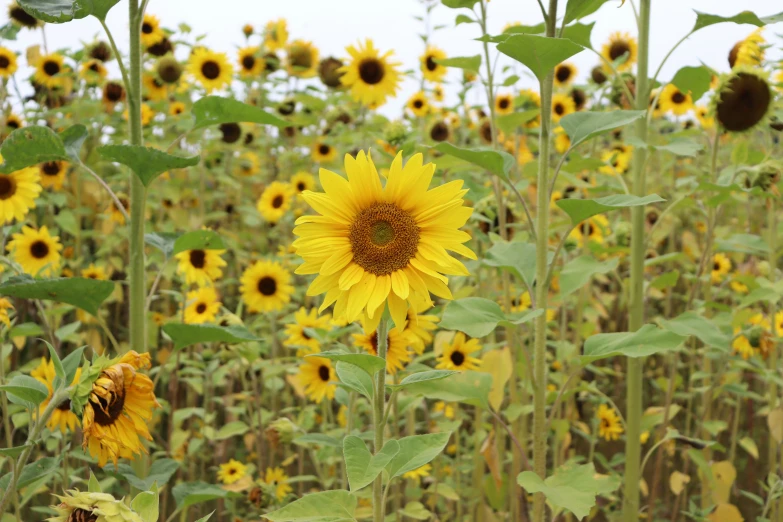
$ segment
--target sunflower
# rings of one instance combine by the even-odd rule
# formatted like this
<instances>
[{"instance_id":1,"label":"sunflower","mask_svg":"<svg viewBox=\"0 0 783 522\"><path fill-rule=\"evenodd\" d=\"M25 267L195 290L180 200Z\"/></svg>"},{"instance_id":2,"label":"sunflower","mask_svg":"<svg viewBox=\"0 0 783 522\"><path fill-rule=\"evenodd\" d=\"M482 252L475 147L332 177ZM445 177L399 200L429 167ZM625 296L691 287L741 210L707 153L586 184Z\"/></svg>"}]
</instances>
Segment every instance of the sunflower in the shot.
<instances>
[{"instance_id":1,"label":"sunflower","mask_svg":"<svg viewBox=\"0 0 783 522\"><path fill-rule=\"evenodd\" d=\"M579 247L583 247L585 236L590 243L599 244L603 244L605 236L610 233L608 219L603 215L599 214L589 218L581 223L570 232L569 237L575 241Z\"/></svg>"},{"instance_id":2,"label":"sunflower","mask_svg":"<svg viewBox=\"0 0 783 522\"><path fill-rule=\"evenodd\" d=\"M38 168L40 183L43 188L52 188L55 190L61 190L65 181L68 168L68 163L64 161L52 161L39 164Z\"/></svg>"},{"instance_id":3,"label":"sunflower","mask_svg":"<svg viewBox=\"0 0 783 522\"><path fill-rule=\"evenodd\" d=\"M0 175L0 223L5 224L11 223L14 219L21 220L26 216L31 209L35 208L35 200L42 191L38 169L34 167L29 167L4 175ZM0 164L3 160L0 155Z\"/></svg>"},{"instance_id":4,"label":"sunflower","mask_svg":"<svg viewBox=\"0 0 783 522\"><path fill-rule=\"evenodd\" d=\"M319 51L311 42L303 40L293 40L287 47L287 68L290 75L302 78L310 78L316 75L319 62Z\"/></svg>"},{"instance_id":5,"label":"sunflower","mask_svg":"<svg viewBox=\"0 0 783 522\"><path fill-rule=\"evenodd\" d=\"M412 348L418 355L422 354L427 346L433 342L433 332L437 329L437 325L439 318L435 315L421 315L412 308L408 309L408 318L406 330L409 334L409 338Z\"/></svg>"},{"instance_id":6,"label":"sunflower","mask_svg":"<svg viewBox=\"0 0 783 522\"><path fill-rule=\"evenodd\" d=\"M279 467L267 468L265 474L263 481L266 484L275 488L275 496L278 502L281 502L287 495L293 491L292 487L288 483L289 478L285 473L283 469Z\"/></svg>"},{"instance_id":7,"label":"sunflower","mask_svg":"<svg viewBox=\"0 0 783 522\"><path fill-rule=\"evenodd\" d=\"M156 113L147 103L142 103L140 108L141 116L141 122L143 126L149 125L153 120L156 114ZM123 118L127 121L129 117L129 111L126 109L123 113Z\"/></svg>"},{"instance_id":8,"label":"sunflower","mask_svg":"<svg viewBox=\"0 0 783 522\"><path fill-rule=\"evenodd\" d=\"M150 367L150 354L139 354L131 349L115 363L105 368L93 385L82 417L83 435L83 448L88 449L92 457L98 458L98 466L103 467L110 458L116 467L119 458L133 459L135 454L148 453L139 436L152 441L149 429L153 408L160 407L155 397L152 380L137 370Z\"/></svg>"},{"instance_id":9,"label":"sunflower","mask_svg":"<svg viewBox=\"0 0 783 522\"><path fill-rule=\"evenodd\" d=\"M427 115L430 109L430 106L426 95L422 90L410 97L406 105L407 109L411 111L412 114L417 117L422 117Z\"/></svg>"},{"instance_id":10,"label":"sunflower","mask_svg":"<svg viewBox=\"0 0 783 522\"><path fill-rule=\"evenodd\" d=\"M79 74L88 86L96 86L100 84L107 75L107 70L102 61L95 59L91 59L81 65Z\"/></svg>"},{"instance_id":11,"label":"sunflower","mask_svg":"<svg viewBox=\"0 0 783 522\"><path fill-rule=\"evenodd\" d=\"M362 44L345 48L351 57L349 63L340 69L344 74L341 79L343 85L349 87L352 98L364 105L377 107L384 104L387 98L396 94L400 82L399 63L389 61L394 52L390 51L382 55L369 38Z\"/></svg>"},{"instance_id":12,"label":"sunflower","mask_svg":"<svg viewBox=\"0 0 783 522\"><path fill-rule=\"evenodd\" d=\"M9 310L15 310L10 300L6 298L0 298L0 322L6 325L9 329L11 325L10 319Z\"/></svg>"},{"instance_id":13,"label":"sunflower","mask_svg":"<svg viewBox=\"0 0 783 522\"><path fill-rule=\"evenodd\" d=\"M101 280L108 280L108 276L105 269L94 264L90 264L89 266L81 271L81 277L90 279Z\"/></svg>"},{"instance_id":14,"label":"sunflower","mask_svg":"<svg viewBox=\"0 0 783 522\"><path fill-rule=\"evenodd\" d=\"M431 126L429 130L429 135L432 140L437 142L448 141L451 136L451 131L449 125L445 121L439 120L434 122Z\"/></svg>"},{"instance_id":15,"label":"sunflower","mask_svg":"<svg viewBox=\"0 0 783 522\"><path fill-rule=\"evenodd\" d=\"M729 64L732 69L739 66L746 66L757 67L761 65L765 57L765 47L766 41L762 34L764 27L759 27L743 40L735 44L732 48L729 54L728 59Z\"/></svg>"},{"instance_id":16,"label":"sunflower","mask_svg":"<svg viewBox=\"0 0 783 522\"><path fill-rule=\"evenodd\" d=\"M409 348L413 343L408 333L402 328L398 327L389 330L387 337L386 369L389 374L394 375L397 371L402 370L412 360L412 355ZM354 345L363 349L368 353L372 355L378 356L378 340L377 329L367 334L352 334Z\"/></svg>"},{"instance_id":17,"label":"sunflower","mask_svg":"<svg viewBox=\"0 0 783 522\"><path fill-rule=\"evenodd\" d=\"M187 69L190 74L203 86L208 93L222 88L230 84L232 78L233 70L225 53L217 53L202 47L195 49L192 53L188 62Z\"/></svg>"},{"instance_id":18,"label":"sunflower","mask_svg":"<svg viewBox=\"0 0 783 522\"><path fill-rule=\"evenodd\" d=\"M15 130L23 127L24 125L20 117L10 112L6 117L5 121L5 125L7 128Z\"/></svg>"},{"instance_id":19,"label":"sunflower","mask_svg":"<svg viewBox=\"0 0 783 522\"><path fill-rule=\"evenodd\" d=\"M314 176L308 172L304 171L299 171L291 177L290 184L294 189L297 195L300 196L306 191L312 191L316 186L316 182Z\"/></svg>"},{"instance_id":20,"label":"sunflower","mask_svg":"<svg viewBox=\"0 0 783 522\"><path fill-rule=\"evenodd\" d=\"M608 441L613 440L618 440L620 436L624 431L623 427L617 414L614 409L609 407L605 404L601 404L596 412L596 416L599 422L599 435Z\"/></svg>"},{"instance_id":21,"label":"sunflower","mask_svg":"<svg viewBox=\"0 0 783 522\"><path fill-rule=\"evenodd\" d=\"M293 244L305 262L295 270L301 274L318 274L307 291L308 295L326 294L321 310L335 303L334 317L353 322L363 315L372 320L368 330L376 328L386 301L396 326L403 325L409 304L418 309L430 302L430 292L445 299L452 298L444 274L469 275L464 265L452 257L448 250L476 260L475 254L463 244L471 237L460 229L472 214L472 209L463 205L463 182L459 179L428 191L436 166L424 163L422 154L414 154L403 168L402 153L398 153L391 165L384 188L371 158L361 150L356 158L346 155L345 164L348 179L322 168L319 176L326 193L304 192L303 197L320 215L299 217L294 233L298 237Z\"/></svg>"},{"instance_id":22,"label":"sunflower","mask_svg":"<svg viewBox=\"0 0 783 522\"><path fill-rule=\"evenodd\" d=\"M278 19L278 20L268 22L265 27L264 34L264 45L266 49L273 52L284 48L288 40L288 36L287 23L285 19Z\"/></svg>"},{"instance_id":23,"label":"sunflower","mask_svg":"<svg viewBox=\"0 0 783 522\"><path fill-rule=\"evenodd\" d=\"M44 25L44 21L36 19L36 18L25 11L22 7L18 5L17 1L14 0L8 4L8 16L10 21L15 25L22 28L31 29L35 29Z\"/></svg>"},{"instance_id":24,"label":"sunflower","mask_svg":"<svg viewBox=\"0 0 783 522\"><path fill-rule=\"evenodd\" d=\"M667 84L663 89L660 98L661 109L665 112L670 112L676 115L683 115L693 108L693 102L690 93L686 94L682 93L677 87L672 84Z\"/></svg>"},{"instance_id":25,"label":"sunflower","mask_svg":"<svg viewBox=\"0 0 783 522\"><path fill-rule=\"evenodd\" d=\"M442 85L438 84L432 90L432 95L434 100L438 102L443 102L445 98L445 93L443 88Z\"/></svg>"},{"instance_id":26,"label":"sunflower","mask_svg":"<svg viewBox=\"0 0 783 522\"><path fill-rule=\"evenodd\" d=\"M561 126L554 129L555 137L555 141L554 139L555 148L558 153L563 154L568 150L571 144L570 139L568 135Z\"/></svg>"},{"instance_id":27,"label":"sunflower","mask_svg":"<svg viewBox=\"0 0 783 522\"><path fill-rule=\"evenodd\" d=\"M503 115L509 114L513 112L514 108L513 98L511 94L500 94L495 99L495 110L496 114Z\"/></svg>"},{"instance_id":28,"label":"sunflower","mask_svg":"<svg viewBox=\"0 0 783 522\"><path fill-rule=\"evenodd\" d=\"M573 82L577 74L577 69L575 65L569 62L564 62L557 65L554 72L554 82L556 87L566 87Z\"/></svg>"},{"instance_id":29,"label":"sunflower","mask_svg":"<svg viewBox=\"0 0 783 522\"><path fill-rule=\"evenodd\" d=\"M238 54L239 73L241 77L250 79L256 77L262 73L264 68L264 62L260 54L260 47L256 46L239 49Z\"/></svg>"},{"instance_id":30,"label":"sunflower","mask_svg":"<svg viewBox=\"0 0 783 522\"><path fill-rule=\"evenodd\" d=\"M333 89L340 88L342 85L341 80L342 74L341 69L344 65L343 60L330 56L320 61L318 68L318 75L324 85Z\"/></svg>"},{"instance_id":31,"label":"sunflower","mask_svg":"<svg viewBox=\"0 0 783 522\"><path fill-rule=\"evenodd\" d=\"M446 53L442 50L433 46L428 46L424 54L420 58L421 65L420 65L423 76L425 80L436 83L442 82L447 72L447 67L436 62L436 60L442 60L446 58Z\"/></svg>"},{"instance_id":32,"label":"sunflower","mask_svg":"<svg viewBox=\"0 0 783 522\"><path fill-rule=\"evenodd\" d=\"M555 123L559 122L562 117L575 112L576 108L575 104L572 98L566 94L559 93L552 96L552 121Z\"/></svg>"},{"instance_id":33,"label":"sunflower","mask_svg":"<svg viewBox=\"0 0 783 522\"><path fill-rule=\"evenodd\" d=\"M420 467L410 471L403 474L403 478L407 479L414 480L419 483L422 478L430 476L430 471L432 470L432 466L429 464L425 464Z\"/></svg>"},{"instance_id":34,"label":"sunflower","mask_svg":"<svg viewBox=\"0 0 783 522\"><path fill-rule=\"evenodd\" d=\"M715 121L714 116L710 115L709 109L703 105L698 105L695 109L696 116L702 128L708 130L714 127Z\"/></svg>"},{"instance_id":35,"label":"sunflower","mask_svg":"<svg viewBox=\"0 0 783 522\"><path fill-rule=\"evenodd\" d=\"M264 219L271 223L276 223L283 217L290 207L295 193L293 187L288 183L274 181L268 185L257 202L257 209Z\"/></svg>"},{"instance_id":36,"label":"sunflower","mask_svg":"<svg viewBox=\"0 0 783 522\"><path fill-rule=\"evenodd\" d=\"M220 465L217 477L220 481L227 485L237 482L247 474L247 466L234 459L232 459L225 463Z\"/></svg>"},{"instance_id":37,"label":"sunflower","mask_svg":"<svg viewBox=\"0 0 783 522\"><path fill-rule=\"evenodd\" d=\"M531 306L532 302L530 294L528 291L524 291L518 298L513 298L511 301L511 312L522 312L528 310ZM554 200L554 193L553 198Z\"/></svg>"},{"instance_id":38,"label":"sunflower","mask_svg":"<svg viewBox=\"0 0 783 522\"><path fill-rule=\"evenodd\" d=\"M104 84L102 99L103 104L109 109L113 107L115 103L119 103L125 100L126 94L124 87L120 82L110 81Z\"/></svg>"},{"instance_id":39,"label":"sunflower","mask_svg":"<svg viewBox=\"0 0 783 522\"><path fill-rule=\"evenodd\" d=\"M180 275L184 275L186 284L195 284L199 286L209 286L223 275L222 267L226 266L226 261L220 257L227 251L220 249L194 249L181 252L174 256L178 261L177 271Z\"/></svg>"},{"instance_id":40,"label":"sunflower","mask_svg":"<svg viewBox=\"0 0 783 522\"><path fill-rule=\"evenodd\" d=\"M48 277L54 274L59 270L61 257L60 252L63 248L59 241L58 237L50 235L46 226L42 226L38 231L28 226L23 226L21 233L14 233L7 247L15 262L19 264L25 273L35 276Z\"/></svg>"},{"instance_id":41,"label":"sunflower","mask_svg":"<svg viewBox=\"0 0 783 522\"><path fill-rule=\"evenodd\" d=\"M770 323L762 314L757 313L748 318L746 326L748 332L740 334L743 328L737 327L734 330L735 338L732 343L733 351L745 360L747 360L757 353L766 359L771 349L774 349L775 344L772 338Z\"/></svg>"},{"instance_id":42,"label":"sunflower","mask_svg":"<svg viewBox=\"0 0 783 522\"><path fill-rule=\"evenodd\" d=\"M631 153L625 151L614 149L605 150L601 155L601 161L608 164L599 168L599 172L609 175L623 174L627 172L630 166L631 160Z\"/></svg>"},{"instance_id":43,"label":"sunflower","mask_svg":"<svg viewBox=\"0 0 783 522\"><path fill-rule=\"evenodd\" d=\"M312 356L307 356L300 365L297 377L299 384L304 387L305 394L313 401L320 404L324 398L333 399L337 387L334 383L337 379L335 371L330 360L322 357Z\"/></svg>"},{"instance_id":44,"label":"sunflower","mask_svg":"<svg viewBox=\"0 0 783 522\"><path fill-rule=\"evenodd\" d=\"M166 99L168 95L168 90L166 84L155 75L146 72L142 77L143 91L146 98L152 101L161 101Z\"/></svg>"},{"instance_id":45,"label":"sunflower","mask_svg":"<svg viewBox=\"0 0 783 522\"><path fill-rule=\"evenodd\" d=\"M603 45L601 55L603 58L612 63L624 56L622 63L616 66L616 69L621 72L630 70L636 62L637 58L637 41L630 34L622 32L616 32L610 35L608 42ZM607 72L612 70L606 64L604 67Z\"/></svg>"},{"instance_id":46,"label":"sunflower","mask_svg":"<svg viewBox=\"0 0 783 522\"><path fill-rule=\"evenodd\" d=\"M466 340L465 334L461 332L457 332L451 342L444 345L442 354L438 358L437 369L455 370L459 371L472 370L478 369L481 365L481 360L470 355L483 349L477 339Z\"/></svg>"},{"instance_id":47,"label":"sunflower","mask_svg":"<svg viewBox=\"0 0 783 522\"><path fill-rule=\"evenodd\" d=\"M50 89L55 89L63 85L65 78L62 74L65 70L64 61L64 56L55 53L43 55L38 58L35 65L36 69L33 76L36 83Z\"/></svg>"},{"instance_id":48,"label":"sunflower","mask_svg":"<svg viewBox=\"0 0 783 522\"><path fill-rule=\"evenodd\" d=\"M717 253L713 257L713 264L711 270L711 279L712 283L717 284L721 283L730 271L732 266L731 261L725 254Z\"/></svg>"},{"instance_id":49,"label":"sunflower","mask_svg":"<svg viewBox=\"0 0 783 522\"><path fill-rule=\"evenodd\" d=\"M57 406L47 423L47 427L51 430L58 428L63 433L69 431L74 432L79 419L70 409L70 400L65 400ZM37 368L32 371L30 375L37 380L46 386L48 390L48 396L39 406L39 411L43 412L49 404L53 395L53 387L56 376L56 374L53 362L42 357ZM78 368L71 385L78 383L81 375L81 368Z\"/></svg>"},{"instance_id":50,"label":"sunflower","mask_svg":"<svg viewBox=\"0 0 783 522\"><path fill-rule=\"evenodd\" d=\"M185 112L186 106L183 102L175 101L170 103L169 108L169 115L175 117L180 115Z\"/></svg>"},{"instance_id":51,"label":"sunflower","mask_svg":"<svg viewBox=\"0 0 783 522\"><path fill-rule=\"evenodd\" d=\"M16 71L18 67L16 56L14 52L9 49L4 47L0 47L0 78L7 78L13 75Z\"/></svg>"},{"instance_id":52,"label":"sunflower","mask_svg":"<svg viewBox=\"0 0 783 522\"><path fill-rule=\"evenodd\" d=\"M50 507L57 515L46 520L50 522L140 522L144 520L140 515L127 506L124 500L117 500L110 494L99 492L80 492L76 490L69 490L63 495L56 495L61 503Z\"/></svg>"},{"instance_id":53,"label":"sunflower","mask_svg":"<svg viewBox=\"0 0 783 522\"><path fill-rule=\"evenodd\" d=\"M140 37L144 47L150 47L161 42L165 37L165 32L161 29L159 20L156 16L149 14L145 14L142 21Z\"/></svg>"},{"instance_id":54,"label":"sunflower","mask_svg":"<svg viewBox=\"0 0 783 522\"><path fill-rule=\"evenodd\" d=\"M324 163L328 163L334 161L337 155L336 149L326 142L319 139L314 142L311 148L312 157L315 162Z\"/></svg>"},{"instance_id":55,"label":"sunflower","mask_svg":"<svg viewBox=\"0 0 783 522\"><path fill-rule=\"evenodd\" d=\"M255 152L251 151L246 151L239 156L235 164L237 173L244 177L250 177L258 174L261 170L261 160Z\"/></svg>"},{"instance_id":56,"label":"sunflower","mask_svg":"<svg viewBox=\"0 0 783 522\"><path fill-rule=\"evenodd\" d=\"M738 67L721 81L713 97L711 109L721 127L728 132L744 132L753 128L768 116L773 96L767 74L762 71L746 67Z\"/></svg>"},{"instance_id":57,"label":"sunflower","mask_svg":"<svg viewBox=\"0 0 783 522\"><path fill-rule=\"evenodd\" d=\"M308 311L305 307L301 307L294 315L295 323L285 325L285 333L287 337L283 342L283 346L300 348L296 355L299 356L320 352L320 342L316 339L309 336L305 329L330 329L331 321L331 314L325 314L319 317L318 312L316 308L312 308Z\"/></svg>"},{"instance_id":58,"label":"sunflower","mask_svg":"<svg viewBox=\"0 0 783 522\"><path fill-rule=\"evenodd\" d=\"M290 300L294 290L290 283L291 276L278 262L258 261L244 271L241 280L241 287L242 297L250 312L255 313L281 310Z\"/></svg>"}]
</instances>

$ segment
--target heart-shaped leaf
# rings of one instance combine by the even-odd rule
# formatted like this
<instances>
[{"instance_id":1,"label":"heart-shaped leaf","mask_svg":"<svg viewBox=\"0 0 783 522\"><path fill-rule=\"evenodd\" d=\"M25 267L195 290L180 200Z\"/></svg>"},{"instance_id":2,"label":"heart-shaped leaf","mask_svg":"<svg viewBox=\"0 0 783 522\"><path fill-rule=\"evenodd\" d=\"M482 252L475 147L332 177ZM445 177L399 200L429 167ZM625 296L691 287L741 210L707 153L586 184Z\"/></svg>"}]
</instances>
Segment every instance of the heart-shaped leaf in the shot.
<instances>
[{"instance_id":1,"label":"heart-shaped leaf","mask_svg":"<svg viewBox=\"0 0 783 522\"><path fill-rule=\"evenodd\" d=\"M343 442L343 450L345 462L345 468L349 483L351 492L360 490L370 484L400 450L399 444L393 439L386 442L380 452L372 455L367 448L363 440L356 436L347 436Z\"/></svg>"},{"instance_id":2,"label":"heart-shaped leaf","mask_svg":"<svg viewBox=\"0 0 783 522\"><path fill-rule=\"evenodd\" d=\"M139 178L145 187L150 185L155 178L172 169L180 169L197 165L200 160L200 156L186 157L178 157L156 149L134 145L108 145L99 148L98 152L108 160L128 166Z\"/></svg>"}]
</instances>

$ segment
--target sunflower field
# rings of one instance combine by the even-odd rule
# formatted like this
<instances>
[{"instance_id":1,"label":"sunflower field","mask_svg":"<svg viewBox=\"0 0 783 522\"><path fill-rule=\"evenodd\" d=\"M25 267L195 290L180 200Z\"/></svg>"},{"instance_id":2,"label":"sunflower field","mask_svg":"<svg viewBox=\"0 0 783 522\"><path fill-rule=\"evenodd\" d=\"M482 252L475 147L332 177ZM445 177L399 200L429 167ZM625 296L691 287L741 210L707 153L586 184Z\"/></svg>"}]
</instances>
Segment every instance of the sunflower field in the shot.
<instances>
[{"instance_id":1,"label":"sunflower field","mask_svg":"<svg viewBox=\"0 0 783 522\"><path fill-rule=\"evenodd\" d=\"M650 61L651 0L538 0L535 19L490 32L491 0L420 0L421 60L408 64L369 38L347 43L342 54L328 57L281 19L246 25L238 13L235 50L208 48L190 27L158 18L147 0L5 0L8 20L0 32L0 521L110 522L591 521L783 521L783 282L781 196L783 110L782 13L693 14L694 24L658 63ZM739 25L746 37L726 44L723 66L715 70L679 48L690 36L716 24ZM472 30L477 55L456 56L438 45L441 26L430 23L434 11ZM99 36L73 48L57 48L46 28L87 18ZM597 19L612 8L632 11L635 27L600 42L591 34ZM410 79L419 87L396 115L383 110ZM672 56L685 65L669 78L660 73ZM595 65L580 74L573 59L579 53ZM123 18L122 34L107 25L108 12Z\"/></svg>"}]
</instances>

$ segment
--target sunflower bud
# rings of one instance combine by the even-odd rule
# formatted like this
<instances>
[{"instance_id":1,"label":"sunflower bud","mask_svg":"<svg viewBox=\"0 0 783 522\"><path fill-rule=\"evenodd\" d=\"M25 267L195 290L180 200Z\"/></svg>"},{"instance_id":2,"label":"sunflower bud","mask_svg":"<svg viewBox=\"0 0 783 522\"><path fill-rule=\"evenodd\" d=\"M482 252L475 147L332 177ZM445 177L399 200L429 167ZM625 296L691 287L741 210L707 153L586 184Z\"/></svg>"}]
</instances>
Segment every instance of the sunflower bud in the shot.
<instances>
[{"instance_id":1,"label":"sunflower bud","mask_svg":"<svg viewBox=\"0 0 783 522\"><path fill-rule=\"evenodd\" d=\"M183 68L173 56L165 56L158 61L156 69L159 78L164 82L168 84L174 84L178 82L183 72Z\"/></svg>"},{"instance_id":2,"label":"sunflower bud","mask_svg":"<svg viewBox=\"0 0 783 522\"><path fill-rule=\"evenodd\" d=\"M298 427L288 418L280 418L271 422L269 427L266 430L266 436L272 446L275 447L280 443L287 444L291 442L294 434Z\"/></svg>"},{"instance_id":3,"label":"sunflower bud","mask_svg":"<svg viewBox=\"0 0 783 522\"><path fill-rule=\"evenodd\" d=\"M781 162L774 160L770 160L763 163L757 167L755 175L751 178L752 186L760 188L765 191L770 191L780 181L783 170L783 165Z\"/></svg>"},{"instance_id":4,"label":"sunflower bud","mask_svg":"<svg viewBox=\"0 0 783 522\"><path fill-rule=\"evenodd\" d=\"M398 146L407 140L409 136L408 130L403 122L399 121L394 121L389 123L384 130L383 139L391 145Z\"/></svg>"},{"instance_id":5,"label":"sunflower bud","mask_svg":"<svg viewBox=\"0 0 783 522\"><path fill-rule=\"evenodd\" d=\"M254 27L250 24L245 24L242 29L243 33L246 37L250 37L254 32Z\"/></svg>"}]
</instances>

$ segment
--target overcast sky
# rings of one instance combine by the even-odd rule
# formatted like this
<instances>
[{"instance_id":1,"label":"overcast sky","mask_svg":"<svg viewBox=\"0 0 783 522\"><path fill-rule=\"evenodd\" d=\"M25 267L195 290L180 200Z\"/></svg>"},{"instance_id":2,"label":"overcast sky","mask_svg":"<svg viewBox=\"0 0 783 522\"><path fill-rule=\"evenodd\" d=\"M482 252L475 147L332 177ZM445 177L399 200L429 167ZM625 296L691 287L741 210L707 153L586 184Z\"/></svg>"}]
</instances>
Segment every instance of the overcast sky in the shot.
<instances>
[{"instance_id":1,"label":"overcast sky","mask_svg":"<svg viewBox=\"0 0 783 522\"><path fill-rule=\"evenodd\" d=\"M244 43L241 27L248 22L260 30L269 19L287 18L291 37L310 40L320 49L322 57L328 55L345 56L345 46L370 36L381 50L393 49L406 70L418 68L418 58L423 52L423 42L417 35L424 31L424 24L413 17L424 15L424 6L417 0L151 0L147 11L160 17L163 27L175 29L180 22L188 23L196 34L205 34L204 44L216 50L226 51L234 62L237 48ZM695 18L694 10L721 15L732 15L742 10L751 10L763 17L783 10L783 1L774 0L655 0L652 7L651 66L654 70L671 47L692 28ZM749 25L719 24L699 31L679 48L663 69L661 79L669 79L680 66L703 63L720 71L728 70L727 55L734 43L749 34L755 28ZM446 25L432 35L431 41L452 56L476 55L482 52L481 43L472 40L481 35L476 24L453 25L456 14L468 12L438 6L432 13L431 25ZM587 20L596 22L592 35L593 48L598 49L612 32L620 30L636 34L633 12L629 1L621 8L619 0L611 0ZM541 15L536 0L492 0L489 5L489 32L497 35L507 23L517 21L529 26L541 22ZM92 17L62 25L48 25L46 30L50 49L76 46L100 33L101 27ZM127 49L127 2L122 1L109 13L108 22L121 49ZM407 79L399 96L381 109L386 115L396 117L409 96L417 90L418 81ZM579 77L585 79L599 58L589 52L583 52L572 59L579 69ZM1 43L21 52L30 44L40 44L41 33L24 31L17 41ZM777 49L768 51L770 56L780 59L782 24L766 27L765 34ZM459 77L459 71L452 70L449 77L454 81ZM475 89L473 102L479 102L479 90ZM522 82L533 86L533 81L526 77Z\"/></svg>"}]
</instances>

